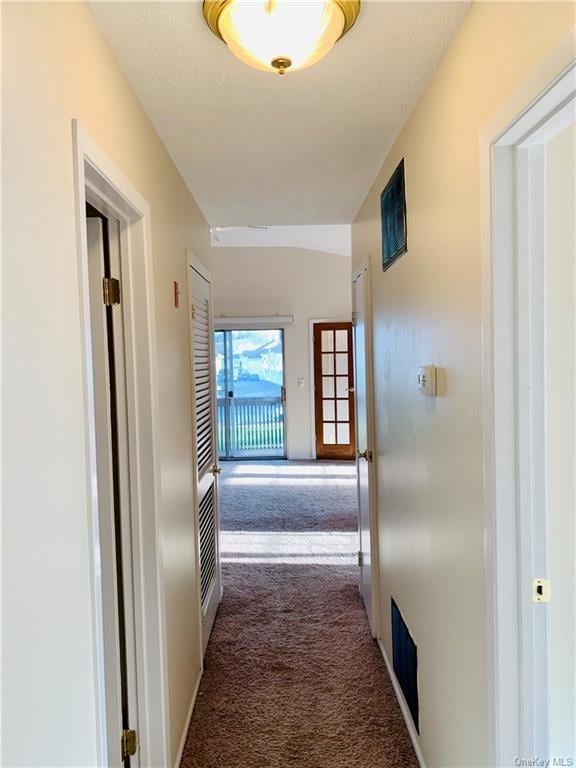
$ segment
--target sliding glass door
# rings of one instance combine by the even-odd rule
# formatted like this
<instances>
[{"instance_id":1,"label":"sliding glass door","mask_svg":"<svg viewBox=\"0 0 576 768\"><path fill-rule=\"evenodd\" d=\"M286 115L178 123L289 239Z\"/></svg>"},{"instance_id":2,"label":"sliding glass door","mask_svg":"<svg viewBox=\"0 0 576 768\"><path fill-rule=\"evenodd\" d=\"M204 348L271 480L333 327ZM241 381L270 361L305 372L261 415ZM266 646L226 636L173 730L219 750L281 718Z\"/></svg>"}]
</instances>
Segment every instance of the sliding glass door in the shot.
<instances>
[{"instance_id":1,"label":"sliding glass door","mask_svg":"<svg viewBox=\"0 0 576 768\"><path fill-rule=\"evenodd\" d=\"M269 457L284 458L286 454L285 447L285 418L284 347L282 330L223 330L215 332L218 421L218 445L220 458L227 459Z\"/></svg>"}]
</instances>

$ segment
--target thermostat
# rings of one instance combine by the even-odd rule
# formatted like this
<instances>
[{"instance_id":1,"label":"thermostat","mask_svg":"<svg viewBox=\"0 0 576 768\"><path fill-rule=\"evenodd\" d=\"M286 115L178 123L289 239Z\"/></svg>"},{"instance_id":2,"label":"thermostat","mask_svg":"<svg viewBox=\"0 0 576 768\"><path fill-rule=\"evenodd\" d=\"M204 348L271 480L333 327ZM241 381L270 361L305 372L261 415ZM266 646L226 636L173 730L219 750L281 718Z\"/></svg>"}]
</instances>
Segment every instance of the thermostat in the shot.
<instances>
[{"instance_id":1,"label":"thermostat","mask_svg":"<svg viewBox=\"0 0 576 768\"><path fill-rule=\"evenodd\" d=\"M437 393L437 384L436 367L433 365L429 365L418 368L418 389L424 396L435 397Z\"/></svg>"}]
</instances>

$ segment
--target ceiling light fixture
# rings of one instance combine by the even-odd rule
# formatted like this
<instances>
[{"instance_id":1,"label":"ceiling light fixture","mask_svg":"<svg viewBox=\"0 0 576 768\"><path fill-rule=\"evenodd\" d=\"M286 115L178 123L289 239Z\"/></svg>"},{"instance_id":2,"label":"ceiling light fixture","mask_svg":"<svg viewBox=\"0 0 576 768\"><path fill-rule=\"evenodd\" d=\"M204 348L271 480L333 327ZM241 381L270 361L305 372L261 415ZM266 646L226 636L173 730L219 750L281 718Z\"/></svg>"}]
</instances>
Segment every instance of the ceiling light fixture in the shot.
<instances>
[{"instance_id":1,"label":"ceiling light fixture","mask_svg":"<svg viewBox=\"0 0 576 768\"><path fill-rule=\"evenodd\" d=\"M238 58L254 68L283 75L287 70L296 71L311 66L327 55L337 41L354 25L360 10L360 0L203 0L203 15L212 32L222 39Z\"/></svg>"}]
</instances>

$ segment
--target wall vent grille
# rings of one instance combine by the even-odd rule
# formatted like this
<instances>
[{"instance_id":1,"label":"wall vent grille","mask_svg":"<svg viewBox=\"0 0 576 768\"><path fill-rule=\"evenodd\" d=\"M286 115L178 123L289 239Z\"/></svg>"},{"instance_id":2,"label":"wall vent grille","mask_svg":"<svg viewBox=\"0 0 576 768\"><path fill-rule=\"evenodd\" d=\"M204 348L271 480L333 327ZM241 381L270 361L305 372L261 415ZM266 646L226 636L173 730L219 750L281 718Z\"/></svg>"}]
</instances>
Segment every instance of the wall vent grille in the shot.
<instances>
[{"instance_id":1,"label":"wall vent grille","mask_svg":"<svg viewBox=\"0 0 576 768\"><path fill-rule=\"evenodd\" d=\"M395 601L391 598L393 669L412 717L417 732L419 733L419 708L417 648L405 622Z\"/></svg>"}]
</instances>

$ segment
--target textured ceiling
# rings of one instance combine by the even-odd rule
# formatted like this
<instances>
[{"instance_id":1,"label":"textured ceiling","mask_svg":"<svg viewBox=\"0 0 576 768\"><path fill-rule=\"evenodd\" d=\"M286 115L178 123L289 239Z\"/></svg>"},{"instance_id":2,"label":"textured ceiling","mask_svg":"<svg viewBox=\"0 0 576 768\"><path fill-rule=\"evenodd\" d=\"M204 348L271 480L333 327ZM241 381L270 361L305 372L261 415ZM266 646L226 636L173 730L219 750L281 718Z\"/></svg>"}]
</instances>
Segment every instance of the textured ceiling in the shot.
<instances>
[{"instance_id":1,"label":"textured ceiling","mask_svg":"<svg viewBox=\"0 0 576 768\"><path fill-rule=\"evenodd\" d=\"M211 225L275 225L351 223L378 171L391 144L433 72L469 6L459 2L387 2L371 0L364 2L357 24L321 63L304 71L280 77L254 70L239 62L204 24L200 2L95 2L91 6L101 28L167 148Z\"/></svg>"}]
</instances>

